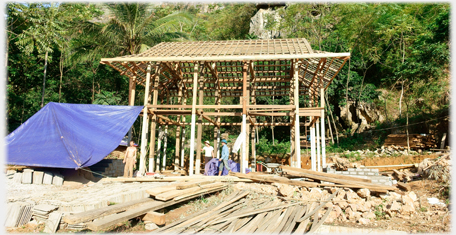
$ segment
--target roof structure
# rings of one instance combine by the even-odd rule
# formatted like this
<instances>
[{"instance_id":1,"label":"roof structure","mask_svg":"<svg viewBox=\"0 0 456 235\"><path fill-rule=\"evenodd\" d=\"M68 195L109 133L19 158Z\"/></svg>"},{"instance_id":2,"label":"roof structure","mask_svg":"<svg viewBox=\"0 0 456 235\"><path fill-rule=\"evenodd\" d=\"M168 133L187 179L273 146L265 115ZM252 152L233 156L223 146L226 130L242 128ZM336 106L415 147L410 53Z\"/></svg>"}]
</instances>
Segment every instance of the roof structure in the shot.
<instances>
[{"instance_id":1,"label":"roof structure","mask_svg":"<svg viewBox=\"0 0 456 235\"><path fill-rule=\"evenodd\" d=\"M204 97L216 97L215 91L220 87L221 97L236 97L242 95L243 63L250 62L249 72L250 81L256 90L255 96L277 96L288 95L290 82L293 75L292 70L293 59L300 62L300 95L308 93L309 89L314 90L321 87L326 89L345 63L349 57L350 53L332 53L313 50L307 40L303 38L295 39L251 40L216 41L192 42L163 42L140 54L109 58L103 58L100 62L109 65L125 75L135 80L137 84L144 85L146 77L146 68L149 63L155 64L160 63L164 70L160 77L159 89L166 92L160 92L160 94L174 97L178 95L178 83L181 79L185 83L184 95L191 95L194 70L194 63L201 63L205 65L202 70L205 78Z\"/></svg>"}]
</instances>

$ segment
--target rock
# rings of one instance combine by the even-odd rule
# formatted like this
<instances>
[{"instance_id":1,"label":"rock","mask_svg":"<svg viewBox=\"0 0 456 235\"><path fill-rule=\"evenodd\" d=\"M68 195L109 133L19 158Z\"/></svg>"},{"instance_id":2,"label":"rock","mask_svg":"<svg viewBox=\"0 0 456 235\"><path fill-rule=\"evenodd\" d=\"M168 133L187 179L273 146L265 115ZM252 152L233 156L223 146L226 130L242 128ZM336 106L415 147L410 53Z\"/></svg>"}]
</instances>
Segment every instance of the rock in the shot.
<instances>
[{"instance_id":1,"label":"rock","mask_svg":"<svg viewBox=\"0 0 456 235\"><path fill-rule=\"evenodd\" d=\"M418 199L417 195L412 191L407 194L413 201L417 201Z\"/></svg>"},{"instance_id":2,"label":"rock","mask_svg":"<svg viewBox=\"0 0 456 235\"><path fill-rule=\"evenodd\" d=\"M334 203L334 204L338 206L343 210L345 210L347 208L348 204L346 201L338 201Z\"/></svg>"},{"instance_id":3,"label":"rock","mask_svg":"<svg viewBox=\"0 0 456 235\"><path fill-rule=\"evenodd\" d=\"M328 202L323 206L329 208L333 206L333 203L329 202Z\"/></svg>"},{"instance_id":4,"label":"rock","mask_svg":"<svg viewBox=\"0 0 456 235\"><path fill-rule=\"evenodd\" d=\"M320 189L316 188L312 188L310 191L309 196L311 200L320 200L322 197L322 191Z\"/></svg>"},{"instance_id":5,"label":"rock","mask_svg":"<svg viewBox=\"0 0 456 235\"><path fill-rule=\"evenodd\" d=\"M145 225L145 229L149 231L151 231L155 230L159 228L158 225L157 225L154 223L149 223Z\"/></svg>"},{"instance_id":6,"label":"rock","mask_svg":"<svg viewBox=\"0 0 456 235\"><path fill-rule=\"evenodd\" d=\"M370 190L363 188L364 189L359 189L357 192L358 196L362 198L368 198L370 195Z\"/></svg>"},{"instance_id":7,"label":"rock","mask_svg":"<svg viewBox=\"0 0 456 235\"><path fill-rule=\"evenodd\" d=\"M364 212L362 215L363 218L370 219L375 219L376 217L375 213L373 212Z\"/></svg>"},{"instance_id":8,"label":"rock","mask_svg":"<svg viewBox=\"0 0 456 235\"><path fill-rule=\"evenodd\" d=\"M250 19L250 27L249 34L257 35L259 39L271 39L275 38L284 37L285 39L286 33L281 30L280 23L282 19L278 11L271 9L259 9L257 13ZM271 20L275 22L275 24L272 29L266 29L266 25L272 23L267 20Z\"/></svg>"},{"instance_id":9,"label":"rock","mask_svg":"<svg viewBox=\"0 0 456 235\"><path fill-rule=\"evenodd\" d=\"M391 211L399 211L401 209L401 205L396 201L393 201L389 206L388 204L387 209Z\"/></svg>"},{"instance_id":10,"label":"rock","mask_svg":"<svg viewBox=\"0 0 456 235\"><path fill-rule=\"evenodd\" d=\"M404 205L408 205L412 207L414 207L414 200L407 195L403 195L405 196L402 196L402 204Z\"/></svg>"},{"instance_id":11,"label":"rock","mask_svg":"<svg viewBox=\"0 0 456 235\"><path fill-rule=\"evenodd\" d=\"M370 219L364 218L360 218L359 220L358 218L358 223L362 225L365 225L370 223Z\"/></svg>"},{"instance_id":12,"label":"rock","mask_svg":"<svg viewBox=\"0 0 456 235\"><path fill-rule=\"evenodd\" d=\"M338 217L337 212L333 210L334 211L331 211L329 215L325 221L325 223L333 223Z\"/></svg>"},{"instance_id":13,"label":"rock","mask_svg":"<svg viewBox=\"0 0 456 235\"><path fill-rule=\"evenodd\" d=\"M345 195L346 200L356 200L361 199L358 195L357 193L353 192L349 192L351 191L347 192L346 197Z\"/></svg>"},{"instance_id":14,"label":"rock","mask_svg":"<svg viewBox=\"0 0 456 235\"><path fill-rule=\"evenodd\" d=\"M400 212L403 215L409 215L415 212L415 207L414 207L412 203L412 205L406 204L407 205L403 205Z\"/></svg>"},{"instance_id":15,"label":"rock","mask_svg":"<svg viewBox=\"0 0 456 235\"><path fill-rule=\"evenodd\" d=\"M361 219L361 213L351 210L353 209L347 208L345 212L346 212L347 218L348 220L353 221L357 221L360 217Z\"/></svg>"},{"instance_id":16,"label":"rock","mask_svg":"<svg viewBox=\"0 0 456 235\"><path fill-rule=\"evenodd\" d=\"M336 212L336 217L338 217L342 215L343 215L343 211L342 210L339 206L335 205L333 208L333 211Z\"/></svg>"},{"instance_id":17,"label":"rock","mask_svg":"<svg viewBox=\"0 0 456 235\"><path fill-rule=\"evenodd\" d=\"M276 184L278 185L277 187L280 194L286 197L292 197L294 196L296 191L295 190L293 186L285 184Z\"/></svg>"},{"instance_id":18,"label":"rock","mask_svg":"<svg viewBox=\"0 0 456 235\"><path fill-rule=\"evenodd\" d=\"M26 224L26 228L27 227L31 229L36 229L34 228L38 227L38 224L36 220L32 220Z\"/></svg>"}]
</instances>

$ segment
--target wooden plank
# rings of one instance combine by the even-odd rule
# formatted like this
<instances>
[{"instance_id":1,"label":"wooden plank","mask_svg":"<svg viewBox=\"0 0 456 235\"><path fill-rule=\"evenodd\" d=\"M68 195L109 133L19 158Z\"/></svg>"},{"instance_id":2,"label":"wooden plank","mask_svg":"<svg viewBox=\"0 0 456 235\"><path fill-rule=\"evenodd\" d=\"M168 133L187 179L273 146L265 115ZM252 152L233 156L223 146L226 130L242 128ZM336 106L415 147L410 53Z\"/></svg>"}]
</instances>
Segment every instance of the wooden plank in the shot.
<instances>
[{"instance_id":1,"label":"wooden plank","mask_svg":"<svg viewBox=\"0 0 456 235\"><path fill-rule=\"evenodd\" d=\"M179 190L195 187L207 184L213 183L216 181L214 180L199 180L197 181L185 183L182 183L176 184L176 189Z\"/></svg>"},{"instance_id":2,"label":"wooden plank","mask_svg":"<svg viewBox=\"0 0 456 235\"><path fill-rule=\"evenodd\" d=\"M64 216L63 219L64 222L70 224L76 224L89 221L109 215L117 213L133 208L140 206L146 203L149 203L154 200L151 198L145 198L141 199L105 207L69 215Z\"/></svg>"},{"instance_id":3,"label":"wooden plank","mask_svg":"<svg viewBox=\"0 0 456 235\"><path fill-rule=\"evenodd\" d=\"M327 173L322 172L314 171L298 168L288 166L280 165L282 166L278 166L284 171L287 172L287 170L289 170L297 172L308 173L323 176L329 177L333 177L346 180L363 182L370 183L372 183L372 180L368 179L363 179L355 177L341 175L337 174Z\"/></svg>"},{"instance_id":4,"label":"wooden plank","mask_svg":"<svg viewBox=\"0 0 456 235\"><path fill-rule=\"evenodd\" d=\"M146 214L142 219L142 221L150 221L160 226L162 226L166 224L166 215L162 213L160 213L153 211L151 211L147 213Z\"/></svg>"},{"instance_id":5,"label":"wooden plank","mask_svg":"<svg viewBox=\"0 0 456 235\"><path fill-rule=\"evenodd\" d=\"M294 234L304 234L306 232L308 223L309 223L309 219L305 219L307 220L302 221L293 233Z\"/></svg>"},{"instance_id":6,"label":"wooden plank","mask_svg":"<svg viewBox=\"0 0 456 235\"><path fill-rule=\"evenodd\" d=\"M146 192L150 194L151 196L155 196L162 193L170 191L176 190L176 185L168 185L166 186L158 187L146 190Z\"/></svg>"},{"instance_id":7,"label":"wooden plank","mask_svg":"<svg viewBox=\"0 0 456 235\"><path fill-rule=\"evenodd\" d=\"M230 175L239 177L240 178L244 178L259 182L280 183L286 184L293 185L308 187L317 187L320 185L319 184L311 182L307 182L301 181L291 180L284 177L266 177L255 175L246 174L231 172Z\"/></svg>"},{"instance_id":8,"label":"wooden plank","mask_svg":"<svg viewBox=\"0 0 456 235\"><path fill-rule=\"evenodd\" d=\"M93 231L102 231L110 228L118 224L130 219L143 215L149 211L162 209L187 200L192 199L190 198L180 200L176 201L172 200L167 202L157 201L148 202L141 205L140 207L125 211L126 212L110 215L96 221L87 224L87 228ZM197 195L191 198L199 197Z\"/></svg>"},{"instance_id":9,"label":"wooden plank","mask_svg":"<svg viewBox=\"0 0 456 235\"><path fill-rule=\"evenodd\" d=\"M156 200L167 201L179 196L184 195L195 192L196 191L200 189L209 189L222 186L223 184L224 183L216 182L218 183L214 183L198 186L189 188L181 190L175 190L169 191L156 195L155 198Z\"/></svg>"},{"instance_id":10,"label":"wooden plank","mask_svg":"<svg viewBox=\"0 0 456 235\"><path fill-rule=\"evenodd\" d=\"M397 184L398 188L402 189L406 191L411 191L411 186L401 182L398 182Z\"/></svg>"},{"instance_id":11,"label":"wooden plank","mask_svg":"<svg viewBox=\"0 0 456 235\"><path fill-rule=\"evenodd\" d=\"M280 210L277 210L269 212L272 215L260 224L258 227L259 228L255 231L258 233L264 233L268 228L269 227L279 221L278 221L282 213L282 209L278 209Z\"/></svg>"},{"instance_id":12,"label":"wooden plank","mask_svg":"<svg viewBox=\"0 0 456 235\"><path fill-rule=\"evenodd\" d=\"M293 218L290 223L286 226L284 228L281 233L286 234L291 234L291 233L294 228L296 224L298 219L302 217L306 212L306 206L297 206L297 208L294 214Z\"/></svg>"},{"instance_id":13,"label":"wooden plank","mask_svg":"<svg viewBox=\"0 0 456 235\"><path fill-rule=\"evenodd\" d=\"M227 185L226 185L222 183L216 183L214 184L219 184L220 186L208 188L207 189L203 188L197 191L185 194L174 198L173 200L180 200L191 196L198 195L203 195L211 192L215 189L217 189L218 192L218 189L222 190L227 188Z\"/></svg>"},{"instance_id":14,"label":"wooden plank","mask_svg":"<svg viewBox=\"0 0 456 235\"><path fill-rule=\"evenodd\" d=\"M393 191L397 189L396 188L391 186L377 185L379 184L360 182L358 181L356 182L329 177L321 176L314 174L304 173L291 171L287 171L287 174L296 177L301 177L314 179L322 181L331 182L333 183L345 185L346 187L355 188L366 188L372 191L380 190L384 191L385 190L389 190Z\"/></svg>"},{"instance_id":15,"label":"wooden plank","mask_svg":"<svg viewBox=\"0 0 456 235\"><path fill-rule=\"evenodd\" d=\"M284 218L280 224L276 226L276 228L273 233L276 234L280 233L283 229L287 228L288 225L291 224L292 221L294 217L296 212L297 212L297 208L295 205L294 207L288 208L287 209L287 213L286 213Z\"/></svg>"}]
</instances>

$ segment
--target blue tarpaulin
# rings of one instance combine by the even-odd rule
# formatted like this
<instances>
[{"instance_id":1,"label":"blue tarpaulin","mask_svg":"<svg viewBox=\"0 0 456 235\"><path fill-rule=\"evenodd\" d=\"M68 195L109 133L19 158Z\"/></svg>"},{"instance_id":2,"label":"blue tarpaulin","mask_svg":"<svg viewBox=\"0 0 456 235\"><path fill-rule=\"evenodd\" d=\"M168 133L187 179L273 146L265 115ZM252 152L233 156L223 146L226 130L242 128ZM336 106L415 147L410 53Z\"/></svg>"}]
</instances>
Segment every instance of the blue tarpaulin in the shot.
<instances>
[{"instance_id":1,"label":"blue tarpaulin","mask_svg":"<svg viewBox=\"0 0 456 235\"><path fill-rule=\"evenodd\" d=\"M117 106L82 104L69 104L55 103L51 102L44 107L14 131L6 137L7 157L7 164L48 167L69 168L77 168L90 166L100 161L117 147L136 119L143 108L142 106Z\"/></svg>"}]
</instances>

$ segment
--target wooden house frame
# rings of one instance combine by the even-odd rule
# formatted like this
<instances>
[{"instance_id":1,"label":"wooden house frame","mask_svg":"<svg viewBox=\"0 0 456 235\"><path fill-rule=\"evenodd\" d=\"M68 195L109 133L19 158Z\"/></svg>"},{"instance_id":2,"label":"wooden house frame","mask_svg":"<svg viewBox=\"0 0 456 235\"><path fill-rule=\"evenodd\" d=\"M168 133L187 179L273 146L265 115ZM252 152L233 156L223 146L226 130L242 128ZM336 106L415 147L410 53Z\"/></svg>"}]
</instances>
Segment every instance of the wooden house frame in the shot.
<instances>
[{"instance_id":1,"label":"wooden house frame","mask_svg":"<svg viewBox=\"0 0 456 235\"><path fill-rule=\"evenodd\" d=\"M290 166L301 167L300 148L300 126L310 126L312 170L319 170L326 165L325 150L325 138L321 138L322 157L320 158L319 142L315 135L321 125L321 136L325 137L324 118L324 92L350 57L350 53L332 53L313 50L305 38L292 39L215 41L191 42L163 42L140 54L111 58L102 58L101 63L110 66L129 77L129 105L134 105L136 84L145 86L144 107L142 119L140 173L144 174L146 170L145 162L147 143L155 143L157 124L176 125L176 148L174 162L175 168L179 165L183 167L184 157L182 133L184 125L191 125L190 141L189 174L200 174L202 125L214 126L214 146L218 147L220 140L220 126L241 125L241 131L246 141L251 139L253 156L255 150L254 131L258 126L289 126L291 135ZM256 98L260 96L289 96L290 102L286 105L256 105ZM290 116L290 122L262 123L256 122L256 116ZM248 168L249 144L242 144L240 166L242 174ZM155 144L151 144L149 151L149 172L155 171ZM220 121L220 116L242 116L242 123L224 123ZM223 97L239 97L240 104L220 105ZM177 96L177 104L171 105L158 101ZM214 97L215 102L211 104L203 104L204 97ZM300 107L298 100L300 96L304 96L306 100L304 107ZM185 115L191 115L191 122L187 121ZM196 150L196 160L194 155L196 138L197 143ZM148 142L149 120L150 122L150 137ZM168 116L177 116L175 121Z\"/></svg>"}]
</instances>

